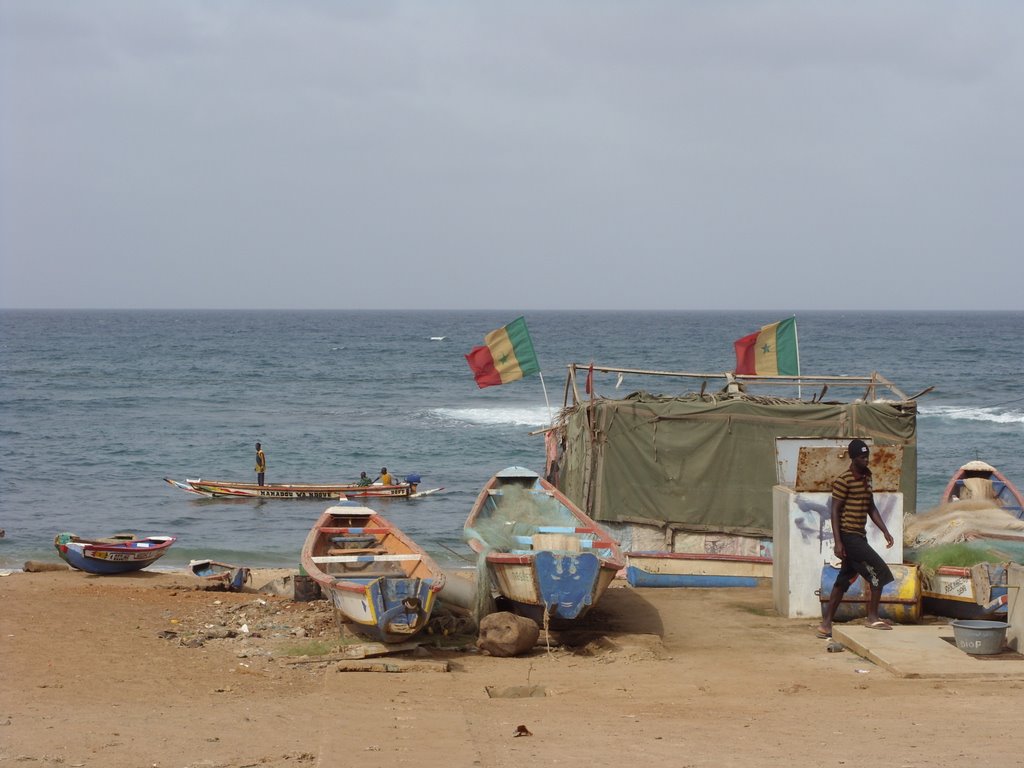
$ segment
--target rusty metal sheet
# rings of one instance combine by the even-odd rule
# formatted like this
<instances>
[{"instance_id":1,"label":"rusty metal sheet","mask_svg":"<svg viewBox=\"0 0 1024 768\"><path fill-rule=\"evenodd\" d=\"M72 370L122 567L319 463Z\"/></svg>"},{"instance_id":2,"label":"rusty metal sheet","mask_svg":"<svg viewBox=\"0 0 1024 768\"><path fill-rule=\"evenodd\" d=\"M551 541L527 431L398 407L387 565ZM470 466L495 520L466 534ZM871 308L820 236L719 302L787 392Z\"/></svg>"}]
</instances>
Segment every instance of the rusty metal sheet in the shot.
<instances>
[{"instance_id":1,"label":"rusty metal sheet","mask_svg":"<svg viewBox=\"0 0 1024 768\"><path fill-rule=\"evenodd\" d=\"M800 447L798 456L794 489L798 492L831 492L832 481L849 467L850 461L845 448L823 447ZM902 473L903 445L872 445L868 466L872 470L874 490L880 492L898 492Z\"/></svg>"}]
</instances>

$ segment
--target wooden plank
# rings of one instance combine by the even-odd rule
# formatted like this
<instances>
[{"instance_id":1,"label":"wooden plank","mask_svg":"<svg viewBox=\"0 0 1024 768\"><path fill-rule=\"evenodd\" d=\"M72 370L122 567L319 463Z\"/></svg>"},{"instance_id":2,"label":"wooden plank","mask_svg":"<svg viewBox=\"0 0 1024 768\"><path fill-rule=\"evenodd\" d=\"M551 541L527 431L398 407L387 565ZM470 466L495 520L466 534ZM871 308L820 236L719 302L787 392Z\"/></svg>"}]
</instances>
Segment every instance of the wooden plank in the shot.
<instances>
[{"instance_id":1,"label":"wooden plank","mask_svg":"<svg viewBox=\"0 0 1024 768\"><path fill-rule=\"evenodd\" d=\"M387 550L382 548L351 549L342 547L340 548L333 548L328 550L327 556L366 554L385 554Z\"/></svg>"},{"instance_id":2,"label":"wooden plank","mask_svg":"<svg viewBox=\"0 0 1024 768\"><path fill-rule=\"evenodd\" d=\"M315 563L362 563L385 562L410 561L420 560L421 556L417 554L393 554L389 555L361 555L327 556L314 556L310 559Z\"/></svg>"},{"instance_id":3,"label":"wooden plank","mask_svg":"<svg viewBox=\"0 0 1024 768\"><path fill-rule=\"evenodd\" d=\"M355 659L340 662L334 668L339 672L382 672L391 673L414 672L447 672L451 670L448 661L438 660L365 659L361 660Z\"/></svg>"},{"instance_id":4,"label":"wooden plank","mask_svg":"<svg viewBox=\"0 0 1024 768\"><path fill-rule=\"evenodd\" d=\"M345 646L340 653L344 660L363 659L369 657L382 656L415 650L422 644L417 641L409 641L411 642L388 644L377 642L367 642Z\"/></svg>"},{"instance_id":5,"label":"wooden plank","mask_svg":"<svg viewBox=\"0 0 1024 768\"><path fill-rule=\"evenodd\" d=\"M366 642L348 645L338 652L316 656L306 656L287 659L282 660L284 664L294 665L338 662L412 651L420 646L422 642L414 641L402 643L388 644L376 642Z\"/></svg>"},{"instance_id":6,"label":"wooden plank","mask_svg":"<svg viewBox=\"0 0 1024 768\"><path fill-rule=\"evenodd\" d=\"M390 532L388 528L368 527L334 527L324 526L319 529L320 532L326 534L349 535L357 536L360 535L382 535Z\"/></svg>"}]
</instances>

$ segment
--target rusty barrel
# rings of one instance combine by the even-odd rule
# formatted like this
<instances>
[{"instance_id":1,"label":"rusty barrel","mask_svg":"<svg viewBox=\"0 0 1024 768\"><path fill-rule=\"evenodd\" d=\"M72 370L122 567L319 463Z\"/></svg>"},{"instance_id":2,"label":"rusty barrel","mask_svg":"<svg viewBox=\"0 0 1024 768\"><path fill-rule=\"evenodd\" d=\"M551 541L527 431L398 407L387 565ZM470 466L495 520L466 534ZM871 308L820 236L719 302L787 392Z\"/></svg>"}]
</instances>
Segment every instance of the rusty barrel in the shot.
<instances>
[{"instance_id":1,"label":"rusty barrel","mask_svg":"<svg viewBox=\"0 0 1024 768\"><path fill-rule=\"evenodd\" d=\"M898 623L919 623L921 616L921 580L919 567L914 564L889 564L895 580L883 588L879 608L879 617ZM836 612L835 620L841 622L866 617L869 594L869 587L863 578L858 576L845 595ZM822 568L819 598L823 605L827 603L840 569L826 563Z\"/></svg>"}]
</instances>

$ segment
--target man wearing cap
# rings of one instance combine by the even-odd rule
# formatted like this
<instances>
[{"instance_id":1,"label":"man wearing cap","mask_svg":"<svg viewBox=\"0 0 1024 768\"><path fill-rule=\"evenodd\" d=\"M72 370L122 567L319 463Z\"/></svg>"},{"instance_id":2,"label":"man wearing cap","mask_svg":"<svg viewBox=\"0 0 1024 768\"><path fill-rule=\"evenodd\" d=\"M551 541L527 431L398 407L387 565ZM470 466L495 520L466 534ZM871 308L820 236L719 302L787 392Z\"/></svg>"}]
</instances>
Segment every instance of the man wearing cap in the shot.
<instances>
[{"instance_id":1,"label":"man wearing cap","mask_svg":"<svg viewBox=\"0 0 1024 768\"><path fill-rule=\"evenodd\" d=\"M868 517L885 537L887 548L894 546L894 540L881 517L873 498L871 471L868 466L869 449L865 442L856 438L848 444L850 467L832 483L831 522L835 541L834 552L842 564L828 601L823 610L823 620L818 629L818 637L831 637L833 619L844 595L860 574L871 587L867 611L867 627L891 631L891 624L881 619L878 612L883 587L894 580L891 570L881 557L867 542L866 523Z\"/></svg>"}]
</instances>

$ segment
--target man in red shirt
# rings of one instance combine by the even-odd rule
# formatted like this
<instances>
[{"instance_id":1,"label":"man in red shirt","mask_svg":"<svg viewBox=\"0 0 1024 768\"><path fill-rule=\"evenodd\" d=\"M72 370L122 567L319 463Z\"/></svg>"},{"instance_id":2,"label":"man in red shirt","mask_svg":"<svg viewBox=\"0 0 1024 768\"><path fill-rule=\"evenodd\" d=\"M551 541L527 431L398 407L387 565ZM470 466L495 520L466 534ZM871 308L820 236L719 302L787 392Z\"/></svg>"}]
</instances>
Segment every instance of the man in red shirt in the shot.
<instances>
[{"instance_id":1,"label":"man in red shirt","mask_svg":"<svg viewBox=\"0 0 1024 768\"><path fill-rule=\"evenodd\" d=\"M867 627L891 631L892 625L879 617L878 612L883 587L894 580L891 570L881 557L867 542L866 525L868 517L885 537L887 548L894 546L894 540L881 517L873 498L871 471L868 466L869 448L862 440L854 439L848 445L848 455L851 461L850 468L832 483L831 521L834 538L834 552L842 564L828 601L823 610L823 620L816 633L823 638L831 636L833 619L844 595L859 575L863 577L870 587L867 614Z\"/></svg>"}]
</instances>

